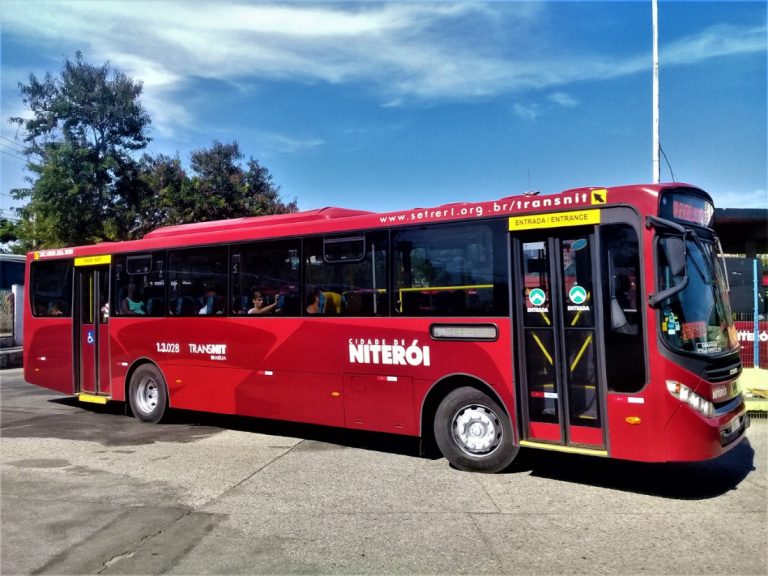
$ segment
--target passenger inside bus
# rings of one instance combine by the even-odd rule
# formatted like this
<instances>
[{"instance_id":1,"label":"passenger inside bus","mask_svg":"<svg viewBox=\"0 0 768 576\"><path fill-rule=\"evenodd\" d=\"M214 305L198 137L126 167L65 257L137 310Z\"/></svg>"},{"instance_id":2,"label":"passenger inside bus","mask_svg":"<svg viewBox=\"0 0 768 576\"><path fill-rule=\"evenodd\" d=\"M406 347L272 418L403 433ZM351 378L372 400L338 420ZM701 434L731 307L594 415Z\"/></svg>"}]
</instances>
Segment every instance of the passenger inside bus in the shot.
<instances>
[{"instance_id":1,"label":"passenger inside bus","mask_svg":"<svg viewBox=\"0 0 768 576\"><path fill-rule=\"evenodd\" d=\"M129 282L127 290L127 296L121 300L120 309L120 313L123 315L145 315L146 313L144 309L144 303L141 299L136 284L133 282Z\"/></svg>"},{"instance_id":2,"label":"passenger inside bus","mask_svg":"<svg viewBox=\"0 0 768 576\"><path fill-rule=\"evenodd\" d=\"M306 309L307 313L313 315L323 314L323 291L319 288L315 288L312 292L309 299L309 304Z\"/></svg>"},{"instance_id":3,"label":"passenger inside bus","mask_svg":"<svg viewBox=\"0 0 768 576\"><path fill-rule=\"evenodd\" d=\"M224 315L224 308L222 300L218 296L215 290L210 289L205 292L205 295L202 300L203 304L198 313L200 315Z\"/></svg>"},{"instance_id":4,"label":"passenger inside bus","mask_svg":"<svg viewBox=\"0 0 768 576\"><path fill-rule=\"evenodd\" d=\"M253 307L249 309L247 313L250 315L268 315L274 312L279 314L280 310L278 307L278 300L269 304L266 304L266 299L261 291L255 291L252 299Z\"/></svg>"}]
</instances>

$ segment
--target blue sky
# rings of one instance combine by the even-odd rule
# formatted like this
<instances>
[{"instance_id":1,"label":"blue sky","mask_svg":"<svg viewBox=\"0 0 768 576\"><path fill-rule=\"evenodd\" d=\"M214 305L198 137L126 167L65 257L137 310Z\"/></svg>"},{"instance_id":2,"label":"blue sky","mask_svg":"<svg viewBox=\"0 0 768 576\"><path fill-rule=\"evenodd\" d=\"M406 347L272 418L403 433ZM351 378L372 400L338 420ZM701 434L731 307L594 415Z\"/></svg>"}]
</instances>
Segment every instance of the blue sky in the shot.
<instances>
[{"instance_id":1,"label":"blue sky","mask_svg":"<svg viewBox=\"0 0 768 576\"><path fill-rule=\"evenodd\" d=\"M152 119L150 153L178 154L186 164L192 149L210 146L213 139L239 142L243 151L270 169L286 200L297 199L302 210L331 205L385 211L462 201L489 200L536 188L545 194L582 186L605 186L652 181L651 2L278 3L73 0L60 2L5 0L2 5L2 176L0 198L5 211L11 204L7 191L22 184L24 170L11 141L19 136L6 118L24 113L17 86L32 74L59 73L64 58L80 50L89 63L109 63L144 83L142 101ZM661 70L661 143L677 180L697 184L710 192L720 207L768 207L766 132L766 2L665 2L659 3ZM662 181L673 180L669 169L662 159Z\"/></svg>"}]
</instances>

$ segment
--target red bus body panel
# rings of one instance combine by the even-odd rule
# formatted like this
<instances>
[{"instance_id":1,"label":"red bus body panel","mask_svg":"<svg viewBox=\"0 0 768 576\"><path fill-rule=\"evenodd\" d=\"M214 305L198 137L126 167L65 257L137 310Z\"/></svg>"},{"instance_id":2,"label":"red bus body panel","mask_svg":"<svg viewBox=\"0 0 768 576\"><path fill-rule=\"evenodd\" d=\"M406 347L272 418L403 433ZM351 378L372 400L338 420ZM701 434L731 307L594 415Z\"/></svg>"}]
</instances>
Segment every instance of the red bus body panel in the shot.
<instances>
[{"instance_id":1,"label":"red bus body panel","mask_svg":"<svg viewBox=\"0 0 768 576\"><path fill-rule=\"evenodd\" d=\"M492 389L512 420L513 430L519 432L514 373L515 342L511 318L281 317L171 318L112 317L102 329L101 371L102 393L117 401L126 400L126 385L133 367L146 360L159 366L168 386L170 407L302 422L417 436L433 423L423 421L423 409L430 391L448 377L470 377ZM94 245L28 255L27 276L32 258L67 258L233 242L497 217L506 218L521 214L590 209L589 188L550 196L505 198L500 200L378 214L337 209L325 209L281 217L251 218L159 229L139 241ZM720 430L736 413L705 420L666 391L665 379L680 379L692 387L709 386L662 356L658 348L656 311L645 305L647 385L634 394L606 393L606 448L608 456L639 461L696 460L716 457L739 443L721 446ZM73 329L72 318L34 317L28 304L25 308L24 374L28 382L69 394L74 393ZM609 205L631 206L641 217L658 213L658 198L664 184L608 188ZM434 323L473 323L494 324L498 331L498 340L465 342L431 339L430 326ZM654 264L653 230L644 229L640 245L644 272L644 297L653 292ZM572 427L571 435L579 444L601 446L603 430ZM351 349L357 345L388 347L388 363L382 350L376 351L378 361L361 362ZM413 347L420 364L392 363L392 347ZM538 423L535 437L560 442L559 426Z\"/></svg>"}]
</instances>

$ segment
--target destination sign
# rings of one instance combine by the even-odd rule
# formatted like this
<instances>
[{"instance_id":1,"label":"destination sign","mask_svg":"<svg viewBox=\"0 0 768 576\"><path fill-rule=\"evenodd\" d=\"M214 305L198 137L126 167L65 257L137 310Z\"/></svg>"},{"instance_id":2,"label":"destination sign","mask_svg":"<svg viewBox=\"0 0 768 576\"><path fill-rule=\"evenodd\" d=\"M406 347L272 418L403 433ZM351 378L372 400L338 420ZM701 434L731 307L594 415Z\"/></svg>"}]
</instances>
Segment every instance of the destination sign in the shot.
<instances>
[{"instance_id":1,"label":"destination sign","mask_svg":"<svg viewBox=\"0 0 768 576\"><path fill-rule=\"evenodd\" d=\"M714 213L714 208L711 202L700 196L678 191L671 191L663 194L660 205L660 217L673 220L707 227L711 226Z\"/></svg>"}]
</instances>

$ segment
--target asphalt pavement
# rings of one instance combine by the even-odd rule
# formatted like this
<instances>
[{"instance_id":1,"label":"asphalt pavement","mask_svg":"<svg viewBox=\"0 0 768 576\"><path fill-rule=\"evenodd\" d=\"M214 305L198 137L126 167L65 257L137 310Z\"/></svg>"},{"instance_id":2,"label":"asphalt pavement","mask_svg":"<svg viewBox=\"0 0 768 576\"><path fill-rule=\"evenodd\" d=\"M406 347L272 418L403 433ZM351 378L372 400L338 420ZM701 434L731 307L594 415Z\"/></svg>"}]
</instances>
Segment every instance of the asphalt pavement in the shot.
<instances>
[{"instance_id":1,"label":"asphalt pavement","mask_svg":"<svg viewBox=\"0 0 768 576\"><path fill-rule=\"evenodd\" d=\"M419 457L417 441L407 438L185 412L175 414L170 424L150 425L125 416L122 404L89 405L25 383L20 369L0 371L0 572L4 574L768 574L768 419L754 419L745 442L719 459L702 463L650 465L555 453L527 452L516 469L498 476L456 472L445 460Z\"/></svg>"}]
</instances>

